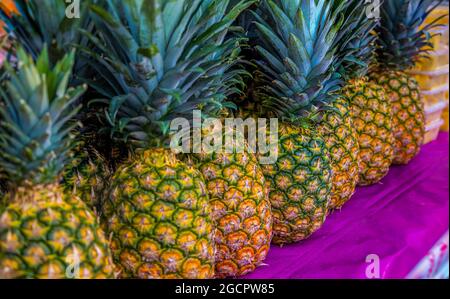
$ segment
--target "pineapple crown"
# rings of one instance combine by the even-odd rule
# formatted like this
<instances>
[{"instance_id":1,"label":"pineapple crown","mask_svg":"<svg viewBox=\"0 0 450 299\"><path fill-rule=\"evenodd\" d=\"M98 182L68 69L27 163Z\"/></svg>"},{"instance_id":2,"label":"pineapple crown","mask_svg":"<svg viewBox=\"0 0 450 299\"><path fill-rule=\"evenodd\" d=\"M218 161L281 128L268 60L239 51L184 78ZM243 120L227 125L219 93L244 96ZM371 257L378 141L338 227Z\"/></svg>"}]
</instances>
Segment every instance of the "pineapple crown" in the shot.
<instances>
[{"instance_id":1,"label":"pineapple crown","mask_svg":"<svg viewBox=\"0 0 450 299\"><path fill-rule=\"evenodd\" d=\"M95 57L96 62L93 66L108 85L91 82L91 86L108 98L109 107L106 112L106 116L113 128L113 134L118 134L132 146L139 148L164 145L169 131L170 120L179 117L192 118L192 109L201 109L207 114L215 113L232 104L225 101L226 97L238 91L236 84L240 84L245 71L235 66L240 60L240 38L227 34L232 24L239 14L254 2L243 0L230 8L228 0L195 0L191 1L177 0L168 1L160 0L140 0L126 1L112 0L91 6L96 26L100 33L99 37L86 33L98 48L100 54L90 50L89 55Z\"/></svg>"},{"instance_id":2,"label":"pineapple crown","mask_svg":"<svg viewBox=\"0 0 450 299\"><path fill-rule=\"evenodd\" d=\"M255 25L259 37L256 49L262 59L256 62L260 69L256 73L257 87L253 97L262 105L264 111L272 111L279 117L292 121L312 119L334 99L333 93L341 88L341 79L334 70L334 62L337 49L338 35L343 23L344 19L341 13L342 9L332 9L334 1L316 0L294 0L290 1L274 0L264 0L254 15L256 19Z\"/></svg>"},{"instance_id":3,"label":"pineapple crown","mask_svg":"<svg viewBox=\"0 0 450 299\"><path fill-rule=\"evenodd\" d=\"M8 79L4 81L0 87L0 168L6 173L8 180L12 186L39 185L55 183L60 175L72 147L74 138L70 133L76 124L70 121L79 109L71 105L85 92L85 86L74 88L67 88L74 61L74 51L67 55L55 65L52 70L47 50L42 51L36 62L20 47L17 52L18 65L16 71L8 62L4 65Z\"/></svg>"},{"instance_id":4,"label":"pineapple crown","mask_svg":"<svg viewBox=\"0 0 450 299\"><path fill-rule=\"evenodd\" d=\"M341 11L345 18L342 28L338 33L338 46L336 64L337 69L347 82L352 79L363 77L368 73L369 67L374 60L375 44L376 36L373 31L377 25L379 20L374 17L368 16L367 12L369 8L370 2L361 3L361 0L335 0L333 8L337 12Z\"/></svg>"},{"instance_id":5,"label":"pineapple crown","mask_svg":"<svg viewBox=\"0 0 450 299\"><path fill-rule=\"evenodd\" d=\"M249 43L250 42L254 41L257 37L252 25L255 20L252 11L256 9L260 4L260 0L256 0L250 7L241 14L239 16L236 20L234 24L243 30L243 31L249 39ZM238 2L241 0L231 0L231 5L233 6Z\"/></svg>"},{"instance_id":6,"label":"pineapple crown","mask_svg":"<svg viewBox=\"0 0 450 299\"><path fill-rule=\"evenodd\" d=\"M85 45L88 40L83 36L79 30L80 28L88 29L92 27L92 23L87 12L88 4L97 0L84 0L80 2L79 18L75 17L71 18L66 15L70 4L63 0L14 0L15 8L15 12L11 13L5 10L0 7L0 18L4 23L5 29L14 39L28 53L36 60L46 45L50 61L54 64L63 58L65 54L71 51L75 44L80 45ZM75 69L78 74L85 65L85 63L77 59Z\"/></svg>"},{"instance_id":7,"label":"pineapple crown","mask_svg":"<svg viewBox=\"0 0 450 299\"><path fill-rule=\"evenodd\" d=\"M438 1L432 0L385 0L381 7L381 20L380 25L376 27L378 38L377 61L382 67L399 70L404 70L410 68L419 60L428 56L428 52L433 48L429 41L432 36L431 30L437 27L436 22L441 18L438 18L427 25L422 27L425 20L434 9L442 3L442 0Z\"/></svg>"}]
</instances>

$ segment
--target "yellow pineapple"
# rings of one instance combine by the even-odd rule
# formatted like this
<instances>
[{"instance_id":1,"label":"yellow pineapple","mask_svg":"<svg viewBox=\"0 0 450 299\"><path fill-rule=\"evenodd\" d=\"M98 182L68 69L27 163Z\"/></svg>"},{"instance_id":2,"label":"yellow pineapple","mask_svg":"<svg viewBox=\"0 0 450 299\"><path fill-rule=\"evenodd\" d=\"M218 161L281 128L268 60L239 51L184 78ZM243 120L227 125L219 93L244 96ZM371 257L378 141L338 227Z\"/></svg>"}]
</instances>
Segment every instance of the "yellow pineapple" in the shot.
<instances>
[{"instance_id":1,"label":"yellow pineapple","mask_svg":"<svg viewBox=\"0 0 450 299\"><path fill-rule=\"evenodd\" d=\"M330 154L332 169L333 184L329 209L339 209L352 197L355 191L359 176L360 164L359 155L360 149L357 137L357 129L354 127L352 115L351 106L348 99L344 97L340 97L334 101L331 105L332 110L327 112L324 116L320 124L318 129L323 136Z\"/></svg>"},{"instance_id":2,"label":"yellow pineapple","mask_svg":"<svg viewBox=\"0 0 450 299\"><path fill-rule=\"evenodd\" d=\"M359 172L350 174L355 180L348 178L348 182L357 183L361 185L370 185L378 182L386 176L392 163L393 155L392 112L391 105L387 100L382 87L368 80L366 76L369 70L369 66L374 58L374 41L376 37L372 31L378 24L376 19L368 16L366 12L370 9L371 3L361 4L360 0L349 0L345 2L346 7L344 13L346 20L341 33L341 41L336 54L336 68L340 76L344 79L345 83L338 93L343 98L339 101L347 103L349 119L346 123L348 128L342 130L348 136L354 136L357 141L358 151L352 150L351 153L356 154L356 161L354 165L359 165ZM347 140L343 145L350 144ZM351 150L351 145L345 147ZM339 118L344 121L344 116Z\"/></svg>"},{"instance_id":3,"label":"yellow pineapple","mask_svg":"<svg viewBox=\"0 0 450 299\"><path fill-rule=\"evenodd\" d=\"M425 20L439 4L442 1L424 0L386 0L381 7L381 23L376 29L378 35L377 60L377 67L371 75L374 81L385 89L388 100L392 104L393 116L392 128L394 136L394 164L407 164L418 154L424 141L425 129L425 116L424 108L417 82L407 71L413 67L420 59L424 57L431 48L430 38L437 19L423 28L422 24Z\"/></svg>"},{"instance_id":4,"label":"yellow pineapple","mask_svg":"<svg viewBox=\"0 0 450 299\"><path fill-rule=\"evenodd\" d=\"M59 186L42 186L21 188L16 190L13 198L8 198L11 202L0 216L0 278L33 278L50 279L83 278L94 279L113 278L113 266L107 239L101 229L95 216L78 197L65 195Z\"/></svg>"},{"instance_id":5,"label":"yellow pineapple","mask_svg":"<svg viewBox=\"0 0 450 299\"><path fill-rule=\"evenodd\" d=\"M177 159L175 155L169 150L159 149L152 149L139 154L119 168L112 179L111 194L109 199L105 203L103 211L108 231L112 232L113 237L111 246L115 260L122 277L155 278L212 278L214 273L214 261L213 224L210 216L211 212L205 185L200 173Z\"/></svg>"},{"instance_id":6,"label":"yellow pineapple","mask_svg":"<svg viewBox=\"0 0 450 299\"><path fill-rule=\"evenodd\" d=\"M417 82L410 76L404 73L395 71L385 71L381 74L373 73L372 76L373 80L383 87L386 92L387 98L392 108L392 129L394 137L394 157L393 164L408 164L419 152L424 141L425 131L425 111L424 104L421 99L419 88Z\"/></svg>"},{"instance_id":7,"label":"yellow pineapple","mask_svg":"<svg viewBox=\"0 0 450 299\"><path fill-rule=\"evenodd\" d=\"M359 170L359 185L370 185L378 182L385 177L388 173L394 157L394 137L392 131L392 109L390 104L387 100L384 89L373 82L364 78L350 80L347 86L343 90L343 94L350 100L353 124L356 131L360 149L359 154L360 165Z\"/></svg>"},{"instance_id":8,"label":"yellow pineapple","mask_svg":"<svg viewBox=\"0 0 450 299\"><path fill-rule=\"evenodd\" d=\"M234 149L233 151L225 151L209 154L204 153L195 156L195 164L205 178L207 189L209 194L212 211L211 215L214 221L216 229L215 238L216 245L215 268L217 278L242 276L252 271L263 262L268 253L272 236L272 219L271 208L264 176L255 156L247 151L238 152Z\"/></svg>"},{"instance_id":9,"label":"yellow pineapple","mask_svg":"<svg viewBox=\"0 0 450 299\"><path fill-rule=\"evenodd\" d=\"M327 148L322 136L315 133L309 129L300 129L289 124L281 123L279 127L278 159L276 163L261 166L269 183L270 192L269 197L272 205L273 219L274 243L280 245L297 242L307 238L321 227L326 218L331 197L332 179L332 171Z\"/></svg>"}]
</instances>

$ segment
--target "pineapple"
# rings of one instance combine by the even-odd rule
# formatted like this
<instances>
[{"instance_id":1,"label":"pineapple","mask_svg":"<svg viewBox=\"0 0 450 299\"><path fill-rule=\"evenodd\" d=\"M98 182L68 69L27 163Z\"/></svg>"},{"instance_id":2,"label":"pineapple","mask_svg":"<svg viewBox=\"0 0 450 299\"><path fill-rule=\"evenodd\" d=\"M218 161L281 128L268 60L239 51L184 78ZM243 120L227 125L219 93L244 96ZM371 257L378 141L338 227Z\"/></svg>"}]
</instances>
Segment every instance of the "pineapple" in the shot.
<instances>
[{"instance_id":1,"label":"pineapple","mask_svg":"<svg viewBox=\"0 0 450 299\"><path fill-rule=\"evenodd\" d=\"M352 120L355 129L357 133L358 143L360 148L359 157L360 163L358 184L362 186L371 185L377 183L383 179L388 173L394 157L394 137L392 131L392 108L389 102L382 87L364 77L349 80L347 85L342 91L343 95L350 101Z\"/></svg>"},{"instance_id":2,"label":"pineapple","mask_svg":"<svg viewBox=\"0 0 450 299\"><path fill-rule=\"evenodd\" d=\"M64 172L62 185L64 186L66 192L72 192L80 198L90 208L95 211L99 211L106 195L108 184L112 174L108 161L94 148L85 145L85 141L81 140L74 149L72 163L67 166ZM90 137L94 137L89 135L82 138Z\"/></svg>"},{"instance_id":3,"label":"pineapple","mask_svg":"<svg viewBox=\"0 0 450 299\"><path fill-rule=\"evenodd\" d=\"M108 193L112 176L116 168L127 160L127 149L120 144L108 144L101 141L108 141L107 137L92 131L85 131L83 136L71 152L73 158L71 163L66 166L63 174L62 185L67 192L72 192L80 198L90 208L97 213L101 210L103 204ZM101 143L100 144L92 145L93 140Z\"/></svg>"},{"instance_id":4,"label":"pineapple","mask_svg":"<svg viewBox=\"0 0 450 299\"><path fill-rule=\"evenodd\" d=\"M107 130L97 129L105 125L98 116L97 108L92 108L82 117L87 124L78 130L81 136L76 145L71 152L72 157L72 163L68 164L64 170L62 184L67 192L71 191L79 197L94 211L98 213L107 195L112 175L117 167L127 159L128 153L125 146L120 143L116 143L112 142Z\"/></svg>"},{"instance_id":5,"label":"pineapple","mask_svg":"<svg viewBox=\"0 0 450 299\"><path fill-rule=\"evenodd\" d=\"M216 103L226 95L222 90L224 75L238 47L236 38L225 39L229 27L239 13L250 5L244 1L227 11L229 1L216 0L172 1L154 0L124 1L114 0L99 6L92 6L93 16L102 39L89 35L92 42L97 46L101 53L89 52L97 61L95 66L99 75L110 84L97 89L111 99L107 114L115 136L126 141L132 153L128 161L119 166L111 180L110 195L102 207L102 218L107 229L112 235L112 248L115 261L123 277L150 278L210 278L214 277L215 232L206 184L200 172L179 159L168 148L170 136L169 127L171 120L178 117L192 118L192 109L199 108L213 111Z\"/></svg>"},{"instance_id":6,"label":"pineapple","mask_svg":"<svg viewBox=\"0 0 450 299\"><path fill-rule=\"evenodd\" d=\"M80 1L80 18L66 18L66 8L70 3L60 0L14 0L15 6L22 13L18 14L0 14L6 25L6 30L12 34L16 43L22 45L29 54L34 58L48 45L49 56L52 63L62 58L64 54L73 49L74 45L88 46L88 39L82 34L82 30L91 30L92 24L88 11L88 6L92 1L86 0ZM107 159L96 153L105 150L98 145L103 138L97 132L97 127L93 128L92 121L88 118L92 113L86 104L76 117L83 125L83 129L77 128L78 132L74 132L83 138L79 145L75 147L72 153L74 158L64 171L62 185L66 191L73 191L92 209L97 208L101 199L101 195L105 190L110 173ZM91 71L84 56L77 52L74 69L75 76L71 76L69 85L78 85L81 77L90 77ZM89 128L89 131L84 128Z\"/></svg>"},{"instance_id":7,"label":"pineapple","mask_svg":"<svg viewBox=\"0 0 450 299\"><path fill-rule=\"evenodd\" d=\"M337 33L342 27L343 21L339 16L342 8L331 14L331 2L311 0L298 1L264 0L255 14L256 21L256 31L259 37L255 47L261 58L257 62L259 69L255 76L256 84L253 100L258 110L269 116L278 116L281 121L279 125L278 162L263 166L264 173L269 183L274 222L273 228L274 232L273 242L280 245L304 240L321 227L325 220L331 200L332 182L332 164L327 143L341 143L343 140L325 140L318 125L321 119L326 120L326 108L334 102L338 105L337 98L334 94L340 87L340 80L334 73L333 66L337 44Z\"/></svg>"},{"instance_id":8,"label":"pineapple","mask_svg":"<svg viewBox=\"0 0 450 299\"><path fill-rule=\"evenodd\" d=\"M234 144L225 144L225 148L218 152L189 155L187 160L199 169L205 179L212 209L212 215L216 229L214 240L216 244L215 265L215 278L237 277L242 276L251 272L263 263L269 251L272 238L272 218L271 207L268 195L268 190L264 176L255 154L249 152L248 144L244 143L242 150L226 147ZM241 65L229 69L219 83L220 89L227 96L217 100L218 111L207 111L210 116L222 119L222 124L225 124L225 117L232 117L232 112L236 107L231 103L231 109L227 109L229 103L224 100L235 99L237 95L242 95L243 81L250 77ZM249 40L241 34L244 27L239 27L237 38L242 45ZM242 133L235 126L231 132L222 132L224 137L228 134L233 134L239 141L238 134ZM229 7L233 7L241 1L232 0ZM202 132L204 137L208 136L208 130L204 128ZM240 57L235 56L229 61L240 61ZM236 51L234 55L240 55L241 51ZM239 21L236 25L246 25ZM254 5L250 0L247 6ZM245 13L251 11L246 9Z\"/></svg>"},{"instance_id":9,"label":"pineapple","mask_svg":"<svg viewBox=\"0 0 450 299\"><path fill-rule=\"evenodd\" d=\"M279 128L278 161L274 164L263 165L263 171L270 189L269 197L272 205L273 221L273 243L279 245L294 243L306 239L322 226L326 218L331 199L332 179L332 169L328 149L323 137L313 128L300 128L289 123L280 123Z\"/></svg>"},{"instance_id":10,"label":"pineapple","mask_svg":"<svg viewBox=\"0 0 450 299\"><path fill-rule=\"evenodd\" d=\"M425 133L425 111L424 105L421 99L419 88L415 79L406 73L397 71L391 71L380 73L375 73L371 75L373 80L384 88L388 99L391 103L392 109L392 129L394 137L394 158L393 163L401 165L408 164L414 157L418 155L423 144Z\"/></svg>"},{"instance_id":11,"label":"pineapple","mask_svg":"<svg viewBox=\"0 0 450 299\"><path fill-rule=\"evenodd\" d=\"M371 75L374 81L385 88L388 99L391 103L393 112L392 127L394 138L394 164L408 164L419 152L424 141L425 125L424 105L421 100L419 87L415 80L407 71L414 66L417 61L426 55L431 46L429 39L431 35L430 31L434 26L433 22L423 28L419 28L426 18L441 1L427 0L386 0L381 7L381 23L376 29L378 35L377 68Z\"/></svg>"},{"instance_id":12,"label":"pineapple","mask_svg":"<svg viewBox=\"0 0 450 299\"><path fill-rule=\"evenodd\" d=\"M112 178L110 199L105 202L103 209L104 215L108 217L107 222L107 229L113 234L111 247L122 278L212 278L214 274L214 264L213 223L210 215L211 209L204 181L199 172L181 161L169 150L160 148L147 150L138 155L118 169Z\"/></svg>"},{"instance_id":13,"label":"pineapple","mask_svg":"<svg viewBox=\"0 0 450 299\"><path fill-rule=\"evenodd\" d=\"M376 18L367 18L367 5L361 5L359 0L346 1L347 5L345 12L346 18L345 29L340 32L340 44L338 52L338 62L337 69L346 81L346 86L339 92L348 104L352 126L355 131L359 149L358 157L359 169L356 174L352 172L352 176L356 178L359 185L370 185L378 182L387 175L394 157L393 147L394 137L392 133L392 108L385 95L383 88L375 83L369 81L367 77L368 67L373 58L375 36L372 32L377 23ZM338 208L345 202L345 197L338 201ZM342 172L343 176L349 172Z\"/></svg>"},{"instance_id":14,"label":"pineapple","mask_svg":"<svg viewBox=\"0 0 450 299\"><path fill-rule=\"evenodd\" d=\"M113 278L113 270L109 246L96 218L78 197L64 192L58 182L64 164L68 158L68 150L72 146L73 138L69 133L75 126L69 122L78 109L69 108L85 90L84 86L73 88L66 88L74 61L74 53L66 56L52 68L46 49L39 57L36 63L22 49L18 49L18 68L16 72L7 62L6 67L9 79L5 82L0 90L1 100L5 105L0 105L0 113L2 120L0 127L0 166L8 177L8 192L3 199L7 204L0 216L0 278Z\"/></svg>"},{"instance_id":15,"label":"pineapple","mask_svg":"<svg viewBox=\"0 0 450 299\"><path fill-rule=\"evenodd\" d=\"M244 151L239 151L235 148L226 148L219 152L198 154L191 157L195 161L195 165L203 175L210 198L211 214L216 227L215 240L216 245L215 264L215 278L238 277L250 273L266 259L272 238L272 219L271 206L268 196L268 191L263 172L257 160L256 155L250 153L245 144ZM232 134L241 134L238 130L233 129Z\"/></svg>"},{"instance_id":16,"label":"pineapple","mask_svg":"<svg viewBox=\"0 0 450 299\"><path fill-rule=\"evenodd\" d=\"M350 103L346 97L340 97L330 105L330 111L326 112L318 128L326 143L330 153L332 169L332 183L333 183L329 208L331 210L341 208L354 194L359 178L359 169L360 165L359 154L359 144L357 138L357 132L354 128Z\"/></svg>"}]
</instances>

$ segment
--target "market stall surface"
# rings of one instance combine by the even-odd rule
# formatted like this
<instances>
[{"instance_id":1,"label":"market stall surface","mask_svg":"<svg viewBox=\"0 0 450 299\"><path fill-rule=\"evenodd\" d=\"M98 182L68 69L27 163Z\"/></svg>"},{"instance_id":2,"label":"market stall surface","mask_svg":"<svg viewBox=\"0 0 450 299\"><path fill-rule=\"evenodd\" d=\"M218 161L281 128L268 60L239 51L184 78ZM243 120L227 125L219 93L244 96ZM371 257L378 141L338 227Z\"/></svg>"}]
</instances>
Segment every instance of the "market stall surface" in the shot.
<instances>
[{"instance_id":1,"label":"market stall surface","mask_svg":"<svg viewBox=\"0 0 450 299\"><path fill-rule=\"evenodd\" d=\"M256 271L245 277L250 279L291 278L302 279L327 278L405 278L449 230L449 135L442 132L437 140L424 146L419 156L406 166L393 166L388 176L377 185L359 188L354 196L341 211L337 211L329 216L324 226L308 240L281 248L273 245L264 265L260 266ZM447 234L447 240L442 246L442 250L448 254L448 238ZM440 262L432 260L431 263Z\"/></svg>"}]
</instances>

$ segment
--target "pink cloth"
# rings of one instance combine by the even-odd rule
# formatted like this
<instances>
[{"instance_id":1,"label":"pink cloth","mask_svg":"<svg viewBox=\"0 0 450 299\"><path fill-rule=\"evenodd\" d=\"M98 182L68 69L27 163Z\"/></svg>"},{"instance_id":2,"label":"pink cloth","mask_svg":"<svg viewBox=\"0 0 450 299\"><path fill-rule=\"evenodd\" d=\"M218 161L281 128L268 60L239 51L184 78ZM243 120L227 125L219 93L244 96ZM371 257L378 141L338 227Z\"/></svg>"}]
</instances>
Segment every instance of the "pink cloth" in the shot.
<instances>
[{"instance_id":1,"label":"pink cloth","mask_svg":"<svg viewBox=\"0 0 450 299\"><path fill-rule=\"evenodd\" d=\"M342 278L367 279L366 272L380 274L378 278L404 278L410 273L433 246L449 230L449 134L441 133L438 140L424 146L422 152L408 166L393 166L389 174L381 183L374 186L359 188L354 196L341 211L335 212L329 216L324 226L308 240L281 248L273 245L264 265L245 277L253 279L287 278L308 279L321 278L325 279ZM376 269L376 257L379 257L379 272ZM365 261L369 255L369 262Z\"/></svg>"}]
</instances>

